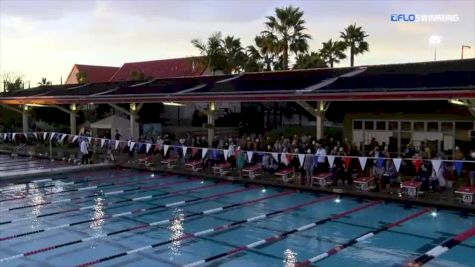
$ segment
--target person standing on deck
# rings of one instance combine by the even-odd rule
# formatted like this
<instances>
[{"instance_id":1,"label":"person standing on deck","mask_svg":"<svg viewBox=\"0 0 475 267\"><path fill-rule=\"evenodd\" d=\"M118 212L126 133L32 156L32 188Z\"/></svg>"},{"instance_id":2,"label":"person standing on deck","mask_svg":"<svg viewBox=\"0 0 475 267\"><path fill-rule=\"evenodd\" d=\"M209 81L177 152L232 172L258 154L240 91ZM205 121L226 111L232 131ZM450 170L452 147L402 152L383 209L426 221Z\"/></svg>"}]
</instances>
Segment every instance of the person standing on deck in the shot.
<instances>
[{"instance_id":1,"label":"person standing on deck","mask_svg":"<svg viewBox=\"0 0 475 267\"><path fill-rule=\"evenodd\" d=\"M88 164L89 162L89 144L87 140L87 138L83 138L80 144L80 151L82 156L81 163L82 164Z\"/></svg>"}]
</instances>

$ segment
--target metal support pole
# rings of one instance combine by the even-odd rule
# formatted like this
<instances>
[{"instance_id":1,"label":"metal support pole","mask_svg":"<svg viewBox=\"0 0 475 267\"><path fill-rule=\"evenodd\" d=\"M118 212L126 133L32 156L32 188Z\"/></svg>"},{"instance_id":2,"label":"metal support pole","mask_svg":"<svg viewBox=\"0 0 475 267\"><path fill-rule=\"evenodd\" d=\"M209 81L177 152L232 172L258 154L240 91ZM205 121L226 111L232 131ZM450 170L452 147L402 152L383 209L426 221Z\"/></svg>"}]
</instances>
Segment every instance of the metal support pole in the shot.
<instances>
[{"instance_id":1,"label":"metal support pole","mask_svg":"<svg viewBox=\"0 0 475 267\"><path fill-rule=\"evenodd\" d=\"M215 102L211 102L208 106L208 111L207 116L209 129L208 127L208 145L211 146L213 140L215 135L215 120L214 115L216 108L216 106Z\"/></svg>"},{"instance_id":2,"label":"metal support pole","mask_svg":"<svg viewBox=\"0 0 475 267\"><path fill-rule=\"evenodd\" d=\"M28 115L29 117L28 110L28 106L25 105L23 108L22 113L22 130L25 134L26 133L29 131L29 120Z\"/></svg>"}]
</instances>

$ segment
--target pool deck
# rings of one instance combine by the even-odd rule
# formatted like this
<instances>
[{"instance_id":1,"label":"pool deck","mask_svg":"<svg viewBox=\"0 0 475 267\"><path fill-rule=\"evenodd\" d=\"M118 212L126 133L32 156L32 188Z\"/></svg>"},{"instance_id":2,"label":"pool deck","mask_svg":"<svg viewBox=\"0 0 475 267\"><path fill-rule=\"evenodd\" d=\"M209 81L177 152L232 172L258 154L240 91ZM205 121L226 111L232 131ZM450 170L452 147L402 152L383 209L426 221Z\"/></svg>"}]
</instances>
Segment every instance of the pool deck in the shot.
<instances>
[{"instance_id":1,"label":"pool deck","mask_svg":"<svg viewBox=\"0 0 475 267\"><path fill-rule=\"evenodd\" d=\"M425 192L424 195L416 198L399 197L397 193L391 194L385 191L381 192L362 191L356 190L354 186L350 185L322 187L302 185L294 183L283 183L280 179L273 175L262 175L257 178L252 179L239 177L233 169L232 176L222 176L214 174L211 170L207 171L193 172L189 171L184 168L177 168L171 169L159 167L148 167L141 164L123 163L118 165L119 167L161 172L170 172L185 175L199 176L204 178L218 180L224 180L250 184L256 184L266 186L282 187L292 189L319 192L332 193L354 197L366 198L396 202L407 205L415 204L416 205L429 206L446 209L459 210L473 213L475 210L475 204L469 205L464 204L459 201L451 190L444 192Z\"/></svg>"}]
</instances>

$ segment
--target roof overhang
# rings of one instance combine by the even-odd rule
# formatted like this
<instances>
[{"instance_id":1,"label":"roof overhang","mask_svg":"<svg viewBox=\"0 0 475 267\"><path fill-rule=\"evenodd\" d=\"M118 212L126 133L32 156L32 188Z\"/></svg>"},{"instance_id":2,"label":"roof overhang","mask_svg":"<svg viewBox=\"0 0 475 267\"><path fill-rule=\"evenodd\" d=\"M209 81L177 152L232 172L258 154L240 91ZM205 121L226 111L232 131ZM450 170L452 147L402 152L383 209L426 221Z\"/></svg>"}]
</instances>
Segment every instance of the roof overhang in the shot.
<instances>
[{"instance_id":1,"label":"roof overhang","mask_svg":"<svg viewBox=\"0 0 475 267\"><path fill-rule=\"evenodd\" d=\"M299 94L287 92L265 93L254 93L250 92L245 94L234 92L224 93L171 95L159 94L144 94L140 95L136 94L124 95L66 96L43 96L21 97L0 97L0 104L69 104L74 103L78 104L95 103L99 104L118 103L143 103L174 102L204 102L215 101L238 102L277 102L300 101L405 101L432 100L467 99L475 99L475 88L469 89L465 88L462 90L458 89L446 90L416 91L410 90L383 92L385 91L371 92L364 91L358 92L316 92L303 94Z\"/></svg>"}]
</instances>

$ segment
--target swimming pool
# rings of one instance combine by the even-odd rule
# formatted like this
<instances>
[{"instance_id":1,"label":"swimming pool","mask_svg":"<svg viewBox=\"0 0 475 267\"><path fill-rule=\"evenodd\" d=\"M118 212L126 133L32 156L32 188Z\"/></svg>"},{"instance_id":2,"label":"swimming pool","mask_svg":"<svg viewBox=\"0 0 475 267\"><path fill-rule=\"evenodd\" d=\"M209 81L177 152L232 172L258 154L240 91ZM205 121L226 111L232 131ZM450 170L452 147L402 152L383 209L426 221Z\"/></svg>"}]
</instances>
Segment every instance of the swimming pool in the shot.
<instances>
[{"instance_id":1,"label":"swimming pool","mask_svg":"<svg viewBox=\"0 0 475 267\"><path fill-rule=\"evenodd\" d=\"M34 170L38 170L47 168L51 168L63 166L70 165L70 164L60 161L51 161L47 159L31 159L27 157L13 157L9 155L0 154L0 174L5 175L10 173L14 173L23 171Z\"/></svg>"},{"instance_id":2,"label":"swimming pool","mask_svg":"<svg viewBox=\"0 0 475 267\"><path fill-rule=\"evenodd\" d=\"M306 266L404 266L438 245L475 226L475 218L472 214L463 216L454 211L439 211L423 207L405 207L399 204L330 195L297 192L278 188L267 188L222 182L205 181L197 177L185 177L172 174L143 172L134 170L112 170L108 169L63 175L52 180L48 177L40 177L34 183L0 186L0 266L199 266ZM471 236L441 255L427 262L425 266L475 266L475 237Z\"/></svg>"}]
</instances>

